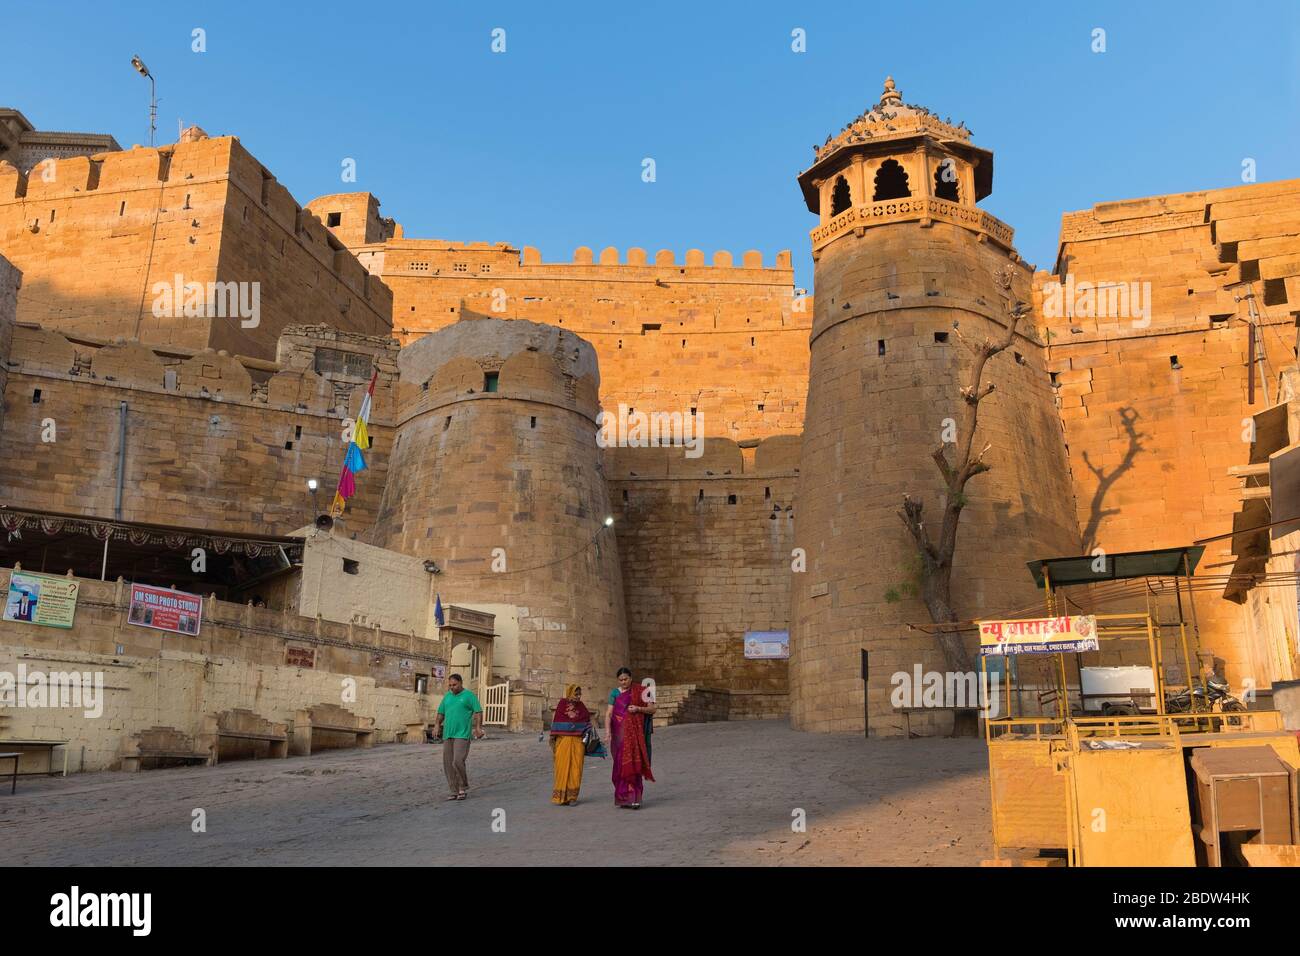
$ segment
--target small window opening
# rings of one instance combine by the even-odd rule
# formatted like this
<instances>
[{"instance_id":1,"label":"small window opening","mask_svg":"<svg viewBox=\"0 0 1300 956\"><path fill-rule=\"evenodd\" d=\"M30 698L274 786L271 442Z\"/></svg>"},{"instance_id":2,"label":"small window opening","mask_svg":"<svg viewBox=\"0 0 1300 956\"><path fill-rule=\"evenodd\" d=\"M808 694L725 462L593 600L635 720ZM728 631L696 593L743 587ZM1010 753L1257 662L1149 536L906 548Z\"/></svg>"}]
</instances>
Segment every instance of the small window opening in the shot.
<instances>
[{"instance_id":1,"label":"small window opening","mask_svg":"<svg viewBox=\"0 0 1300 956\"><path fill-rule=\"evenodd\" d=\"M1178 355L1170 355L1169 358L1170 366L1172 370L1181 370L1182 366L1178 359Z\"/></svg>"},{"instance_id":2,"label":"small window opening","mask_svg":"<svg viewBox=\"0 0 1300 956\"><path fill-rule=\"evenodd\" d=\"M330 212L327 216L327 226L332 227L338 227L341 223L341 212Z\"/></svg>"},{"instance_id":3,"label":"small window opening","mask_svg":"<svg viewBox=\"0 0 1300 956\"><path fill-rule=\"evenodd\" d=\"M1051 385L1055 387L1059 386L1058 375L1060 373L1054 371L1049 373L1050 381Z\"/></svg>"},{"instance_id":4,"label":"small window opening","mask_svg":"<svg viewBox=\"0 0 1300 956\"><path fill-rule=\"evenodd\" d=\"M443 429L445 432L449 428L452 418L450 415L445 418Z\"/></svg>"},{"instance_id":5,"label":"small window opening","mask_svg":"<svg viewBox=\"0 0 1300 956\"><path fill-rule=\"evenodd\" d=\"M124 214L126 203L125 199L120 203L119 212L119 216L125 215Z\"/></svg>"},{"instance_id":6,"label":"small window opening","mask_svg":"<svg viewBox=\"0 0 1300 956\"><path fill-rule=\"evenodd\" d=\"M947 344L949 337L949 332L934 332L934 342L940 344Z\"/></svg>"},{"instance_id":7,"label":"small window opening","mask_svg":"<svg viewBox=\"0 0 1300 956\"><path fill-rule=\"evenodd\" d=\"M302 426L295 426L295 439L301 438L302 430Z\"/></svg>"},{"instance_id":8,"label":"small window opening","mask_svg":"<svg viewBox=\"0 0 1300 956\"><path fill-rule=\"evenodd\" d=\"M877 344L878 352L878 356L884 356L886 353L886 345L885 340L878 340Z\"/></svg>"},{"instance_id":9,"label":"small window opening","mask_svg":"<svg viewBox=\"0 0 1300 956\"><path fill-rule=\"evenodd\" d=\"M892 199L907 198L911 195L907 173L896 160L888 159L882 165L875 175L874 183L875 187L873 201L882 201Z\"/></svg>"},{"instance_id":10,"label":"small window opening","mask_svg":"<svg viewBox=\"0 0 1300 956\"><path fill-rule=\"evenodd\" d=\"M649 331L659 331L661 328L661 323L642 323L641 329L643 335Z\"/></svg>"},{"instance_id":11,"label":"small window opening","mask_svg":"<svg viewBox=\"0 0 1300 956\"><path fill-rule=\"evenodd\" d=\"M758 403L757 408L759 412L764 411L765 407L765 403Z\"/></svg>"},{"instance_id":12,"label":"small window opening","mask_svg":"<svg viewBox=\"0 0 1300 956\"><path fill-rule=\"evenodd\" d=\"M770 486L765 487L765 494L764 496L765 500L770 500L771 494Z\"/></svg>"},{"instance_id":13,"label":"small window opening","mask_svg":"<svg viewBox=\"0 0 1300 956\"><path fill-rule=\"evenodd\" d=\"M52 224L55 220L56 214L56 209L51 209L50 213L49 220Z\"/></svg>"},{"instance_id":14,"label":"small window opening","mask_svg":"<svg viewBox=\"0 0 1300 956\"><path fill-rule=\"evenodd\" d=\"M359 561L344 558L342 560L343 570L345 574L355 575L359 573Z\"/></svg>"},{"instance_id":15,"label":"small window opening","mask_svg":"<svg viewBox=\"0 0 1300 956\"><path fill-rule=\"evenodd\" d=\"M530 428L535 429L537 420L535 416L531 416L530 419Z\"/></svg>"},{"instance_id":16,"label":"small window opening","mask_svg":"<svg viewBox=\"0 0 1300 956\"><path fill-rule=\"evenodd\" d=\"M484 392L497 392L499 385L499 372L487 372L485 376Z\"/></svg>"},{"instance_id":17,"label":"small window opening","mask_svg":"<svg viewBox=\"0 0 1300 956\"><path fill-rule=\"evenodd\" d=\"M1024 357L1021 353L1017 352L1013 352L1014 358L1017 364L1025 365L1025 361Z\"/></svg>"},{"instance_id":18,"label":"small window opening","mask_svg":"<svg viewBox=\"0 0 1300 956\"><path fill-rule=\"evenodd\" d=\"M293 450L293 441L289 440L284 443L284 450Z\"/></svg>"},{"instance_id":19,"label":"small window opening","mask_svg":"<svg viewBox=\"0 0 1300 956\"><path fill-rule=\"evenodd\" d=\"M697 501L703 502L704 498L704 493L701 487L698 494Z\"/></svg>"},{"instance_id":20,"label":"small window opening","mask_svg":"<svg viewBox=\"0 0 1300 956\"><path fill-rule=\"evenodd\" d=\"M39 404L41 401L41 389L37 388L38 389L34 389L32 396L32 404Z\"/></svg>"},{"instance_id":21,"label":"small window opening","mask_svg":"<svg viewBox=\"0 0 1300 956\"><path fill-rule=\"evenodd\" d=\"M733 494L728 494L728 504L733 505L737 504L737 495Z\"/></svg>"},{"instance_id":22,"label":"small window opening","mask_svg":"<svg viewBox=\"0 0 1300 956\"><path fill-rule=\"evenodd\" d=\"M629 494L626 489L622 491L622 501L626 504L629 500Z\"/></svg>"},{"instance_id":23,"label":"small window opening","mask_svg":"<svg viewBox=\"0 0 1300 956\"><path fill-rule=\"evenodd\" d=\"M851 207L851 196L850 187L845 179L841 174L836 181L832 193L832 203L831 216L837 216Z\"/></svg>"},{"instance_id":24,"label":"small window opening","mask_svg":"<svg viewBox=\"0 0 1300 956\"><path fill-rule=\"evenodd\" d=\"M946 158L936 169L934 180L934 194L938 198L953 202L959 202L959 194L956 165L951 158Z\"/></svg>"}]
</instances>

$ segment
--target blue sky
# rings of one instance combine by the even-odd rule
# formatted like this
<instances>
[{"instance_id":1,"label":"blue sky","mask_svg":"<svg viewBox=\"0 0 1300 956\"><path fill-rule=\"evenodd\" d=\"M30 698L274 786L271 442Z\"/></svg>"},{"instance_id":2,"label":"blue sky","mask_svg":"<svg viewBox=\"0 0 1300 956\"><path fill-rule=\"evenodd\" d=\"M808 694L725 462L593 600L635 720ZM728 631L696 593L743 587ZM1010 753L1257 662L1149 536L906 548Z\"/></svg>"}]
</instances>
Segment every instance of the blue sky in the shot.
<instances>
[{"instance_id":1,"label":"blue sky","mask_svg":"<svg viewBox=\"0 0 1300 956\"><path fill-rule=\"evenodd\" d=\"M1054 258L1061 213L1100 201L1241 184L1242 159L1254 159L1259 181L1300 177L1300 4L1289 2L906 3L603 3L109 3L94 3L6 3L0 17L1 104L19 108L40 128L111 132L124 146L147 141L148 83L129 68L130 55L139 53L159 80L159 142L174 141L178 119L239 138L303 203L320 194L358 189L374 192L410 236L536 245L546 260L567 260L576 246L743 252L793 250L799 285L813 286L808 234L815 222L802 204L794 177L812 161L811 148L878 99L884 75L892 73L906 100L968 123L978 144L995 152L994 194L981 205L1013 226L1022 256L1046 269ZM358 163L355 186L339 179L345 157ZM206 30L207 53L191 52L191 30ZM791 52L791 30L806 30L807 53ZM656 160L657 182L641 182L643 158ZM492 29L505 29L506 53L491 52ZM1091 52L1093 29L1106 30L1106 53Z\"/></svg>"}]
</instances>

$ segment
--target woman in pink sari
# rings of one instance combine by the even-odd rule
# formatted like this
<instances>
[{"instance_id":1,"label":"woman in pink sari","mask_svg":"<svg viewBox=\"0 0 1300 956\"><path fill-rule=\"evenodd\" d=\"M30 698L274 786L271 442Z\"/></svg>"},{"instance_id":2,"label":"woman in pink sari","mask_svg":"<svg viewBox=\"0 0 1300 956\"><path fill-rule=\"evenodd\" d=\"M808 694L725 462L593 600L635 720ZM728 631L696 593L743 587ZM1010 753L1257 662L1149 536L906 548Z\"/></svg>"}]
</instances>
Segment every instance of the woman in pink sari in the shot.
<instances>
[{"instance_id":1,"label":"woman in pink sari","mask_svg":"<svg viewBox=\"0 0 1300 956\"><path fill-rule=\"evenodd\" d=\"M654 781L646 745L645 718L656 711L656 705L645 698L645 688L632 682L631 671L621 667L618 673L619 688L611 691L608 702L606 724L611 740L611 754L613 761L612 780L615 790L615 805L621 808L639 809L643 796L644 780Z\"/></svg>"}]
</instances>

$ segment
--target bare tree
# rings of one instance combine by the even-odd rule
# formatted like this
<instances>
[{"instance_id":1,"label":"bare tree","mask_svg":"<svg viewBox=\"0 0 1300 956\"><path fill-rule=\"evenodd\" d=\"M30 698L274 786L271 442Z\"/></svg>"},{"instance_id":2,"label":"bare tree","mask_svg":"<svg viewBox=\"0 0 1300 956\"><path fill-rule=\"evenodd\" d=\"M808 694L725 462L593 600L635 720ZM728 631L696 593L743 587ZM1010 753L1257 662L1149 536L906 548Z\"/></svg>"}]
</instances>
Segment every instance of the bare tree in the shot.
<instances>
[{"instance_id":1,"label":"bare tree","mask_svg":"<svg viewBox=\"0 0 1300 956\"><path fill-rule=\"evenodd\" d=\"M956 337L974 354L969 383L961 388L962 413L955 442L942 441L932 457L945 483L942 517L937 536L933 536L923 517L923 501L905 493L899 515L915 542L919 558L920 595L933 623L950 626L960 620L951 598L953 563L961 514L967 502L965 490L970 479L991 469L984 457L992 446L986 443L978 453L974 453L980 403L995 391L995 385L982 385L985 368L990 359L1011 346L1019 323L1029 309L1022 300L1008 306L1005 333L995 340L991 337L978 344L967 340L954 321ZM940 627L938 639L950 672L968 672L973 670L973 663L957 628ZM995 276L1000 286L1010 295L1014 267L1009 265ZM974 731L973 711L959 712L958 717L964 729ZM949 444L955 447L955 457L949 455Z\"/></svg>"}]
</instances>

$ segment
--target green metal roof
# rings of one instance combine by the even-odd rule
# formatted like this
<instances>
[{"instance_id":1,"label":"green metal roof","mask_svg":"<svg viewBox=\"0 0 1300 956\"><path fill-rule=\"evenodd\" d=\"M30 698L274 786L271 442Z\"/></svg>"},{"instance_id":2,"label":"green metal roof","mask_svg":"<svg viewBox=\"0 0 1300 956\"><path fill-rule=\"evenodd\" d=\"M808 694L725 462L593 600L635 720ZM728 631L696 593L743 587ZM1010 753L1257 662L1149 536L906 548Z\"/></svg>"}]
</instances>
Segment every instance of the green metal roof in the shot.
<instances>
[{"instance_id":1,"label":"green metal roof","mask_svg":"<svg viewBox=\"0 0 1300 956\"><path fill-rule=\"evenodd\" d=\"M1145 551L1046 559L1027 562L1037 587L1044 588L1046 575L1050 575L1052 586L1056 587L1158 576L1181 576L1187 573L1193 573L1205 549L1202 545Z\"/></svg>"}]
</instances>

